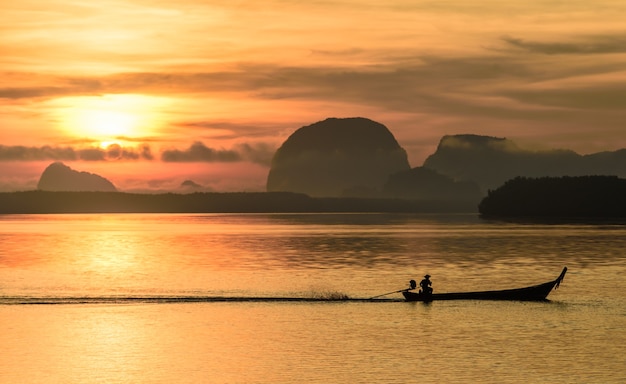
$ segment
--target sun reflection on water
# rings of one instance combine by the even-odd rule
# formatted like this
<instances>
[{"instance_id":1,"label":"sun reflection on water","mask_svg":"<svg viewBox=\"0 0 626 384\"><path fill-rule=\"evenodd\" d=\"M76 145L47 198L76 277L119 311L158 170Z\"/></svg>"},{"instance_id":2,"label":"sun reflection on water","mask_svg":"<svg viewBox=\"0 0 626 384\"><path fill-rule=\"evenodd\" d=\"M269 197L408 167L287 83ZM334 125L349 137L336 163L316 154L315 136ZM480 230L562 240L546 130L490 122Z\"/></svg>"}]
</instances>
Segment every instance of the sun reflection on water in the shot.
<instances>
[{"instance_id":1,"label":"sun reflection on water","mask_svg":"<svg viewBox=\"0 0 626 384\"><path fill-rule=\"evenodd\" d=\"M175 383L412 382L417 376L431 382L481 382L489 371L494 382L598 382L597 377L609 378L602 382L623 382L624 309L624 228L517 226L513 228L476 224L475 229L446 222L438 227L418 221L396 226L339 222L337 214L315 223L315 216L211 215L39 215L28 218L8 216L0 220L0 289L4 295L64 296L115 296L113 300L87 303L70 299L66 305L0 305L1 346L0 382L31 383L51 382L60 383ZM355 297L369 297L404 287L408 280L429 272L438 292L541 282L555 277L565 263L570 269L563 285L552 294L550 303L510 303L442 302L431 305L397 302L207 302L169 303L122 301L114 305L119 295L282 296L301 297L308 291L332 296L339 292ZM603 295L589 288L589 281L603 288Z\"/></svg>"},{"instance_id":2,"label":"sun reflection on water","mask_svg":"<svg viewBox=\"0 0 626 384\"><path fill-rule=\"evenodd\" d=\"M123 233L111 232L101 232L93 235L91 241L85 243L79 252L83 254L85 264L90 265L89 269L105 275L116 276L127 273L137 267L138 261L136 256L139 251L137 243Z\"/></svg>"}]
</instances>

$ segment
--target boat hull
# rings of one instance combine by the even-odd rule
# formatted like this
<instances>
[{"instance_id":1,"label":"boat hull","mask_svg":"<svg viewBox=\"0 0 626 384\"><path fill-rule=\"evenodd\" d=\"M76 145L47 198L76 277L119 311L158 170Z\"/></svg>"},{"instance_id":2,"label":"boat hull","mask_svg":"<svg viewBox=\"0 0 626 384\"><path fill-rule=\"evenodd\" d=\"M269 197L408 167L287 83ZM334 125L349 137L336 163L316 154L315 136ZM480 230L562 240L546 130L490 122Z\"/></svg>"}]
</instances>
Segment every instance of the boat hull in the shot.
<instances>
[{"instance_id":1,"label":"boat hull","mask_svg":"<svg viewBox=\"0 0 626 384\"><path fill-rule=\"evenodd\" d=\"M406 301L415 301L428 302L438 300L498 300L521 301L545 301L552 290L558 287L565 275L567 268L565 267L559 277L553 281L527 287L511 289L487 291L468 292L424 294L421 292L417 293L410 290L404 290L402 293Z\"/></svg>"}]
</instances>

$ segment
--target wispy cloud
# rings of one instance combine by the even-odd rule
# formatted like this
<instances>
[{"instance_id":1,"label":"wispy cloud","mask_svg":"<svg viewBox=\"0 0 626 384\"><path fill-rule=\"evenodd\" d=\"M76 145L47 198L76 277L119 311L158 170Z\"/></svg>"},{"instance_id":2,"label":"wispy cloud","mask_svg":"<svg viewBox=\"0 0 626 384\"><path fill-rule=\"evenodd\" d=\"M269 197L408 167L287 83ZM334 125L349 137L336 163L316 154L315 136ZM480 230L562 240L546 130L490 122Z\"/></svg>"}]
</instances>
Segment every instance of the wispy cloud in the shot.
<instances>
[{"instance_id":1,"label":"wispy cloud","mask_svg":"<svg viewBox=\"0 0 626 384\"><path fill-rule=\"evenodd\" d=\"M83 148L47 146L34 147L24 146L8 146L0 145L0 161L76 161L80 160L85 161L102 161L125 160L152 160L153 158L150 147L146 145L141 145L137 148L125 147L113 143L106 148L92 147Z\"/></svg>"},{"instance_id":2,"label":"wispy cloud","mask_svg":"<svg viewBox=\"0 0 626 384\"><path fill-rule=\"evenodd\" d=\"M394 133L405 129L404 143L412 137L417 130L435 143L444 133L467 132L507 137L533 136L540 141L549 134L554 146L571 145L563 139L581 137L593 127L596 146L594 152L610 143L598 141L607 133L613 146L626 144L621 122L626 118L626 77L624 73L626 58L621 54L605 54L617 50L618 46L589 48L583 53L576 53L574 46L567 48L567 60L556 54L559 43L549 47L515 39L503 42L514 50L485 50L482 54L448 57L418 54L414 52L388 59L386 63L353 67L339 66L293 66L261 64L242 64L225 71L189 73L173 72L124 73L90 77L57 77L39 78L40 86L0 88L0 97L17 98L15 102L30 102L31 98L51 98L73 94L84 95L129 92L200 100L204 98L232 98L232 111L243 111L245 121L235 114L230 121L224 113L216 118L197 109L185 110L185 121L178 114L177 121L170 122L169 132L187 132L187 136L199 142L187 148L166 149L160 156L161 161L174 162L198 161L205 162L253 161L267 166L272 158L251 144L254 150L246 153L228 143L225 149L201 144L201 140L224 140L253 142L255 136L267 141L275 138L277 143L300 126L312 121L290 119L302 123L288 126L274 116L266 120L245 109L249 104L237 106L237 102L283 104L288 101L301 103L302 107L324 103L331 114L317 116L318 119L340 115L350 105L349 116L364 116L377 119L377 115L368 115L367 111L374 109L390 114L421 114L427 125L416 122L404 127L390 126ZM106 154L96 151L89 156L83 153L83 158L98 159L106 158ZM590 141L585 140L572 147L582 152ZM440 128L429 122L445 121ZM527 55L530 49L538 50L532 55Z\"/></svg>"},{"instance_id":3,"label":"wispy cloud","mask_svg":"<svg viewBox=\"0 0 626 384\"><path fill-rule=\"evenodd\" d=\"M8 146L0 145L0 161L89 161L93 162L116 161L133 161L144 160L151 161L156 159L150 146L146 144L141 144L136 147L122 146L118 144L111 144L105 148L95 147L83 147L77 148L69 146L62 147L48 146L33 147L25 146ZM220 149L210 148L200 141L192 143L187 149L165 149L160 154L160 160L166 162L203 162L218 163L249 162L265 166L269 165L276 149L275 146L265 143L242 143L234 145L231 149Z\"/></svg>"},{"instance_id":4,"label":"wispy cloud","mask_svg":"<svg viewBox=\"0 0 626 384\"><path fill-rule=\"evenodd\" d=\"M213 120L207 119L197 121L189 120L185 121L175 122L172 125L174 129L183 129L187 131L192 132L191 136L209 136L216 139L235 139L243 137L252 138L274 134L278 131L288 131L294 128L293 125L278 122L260 121L244 122L233 120Z\"/></svg>"},{"instance_id":5,"label":"wispy cloud","mask_svg":"<svg viewBox=\"0 0 626 384\"><path fill-rule=\"evenodd\" d=\"M46 2L27 0L7 6L0 41L4 71L0 91L3 104L17 106L10 111L23 126L33 123L15 112L61 97L129 93L160 96L176 102L161 111L165 127L158 132L166 143L169 139L178 144L183 135L193 141L212 143L205 148L168 149L162 158L228 161L246 156L231 144L236 141L281 140L301 125L330 116L367 116L385 123L402 121L403 126L391 126L394 132L405 131L404 141L436 140L444 134L461 131L510 136L529 132L554 132L554 136L566 137L555 130L581 131L602 126L614 133L626 114L620 88L625 88L626 38L623 26L624 4L620 1L600 0L591 13L587 2L577 0L561 4L530 4L526 1L424 2L400 1L386 2L345 0L304 2L279 0L256 4L212 1L107 1L85 4L61 0ZM42 115L41 121L53 125L52 119ZM249 121L264 122L256 126ZM293 126L279 125L287 121Z\"/></svg>"},{"instance_id":6,"label":"wispy cloud","mask_svg":"<svg viewBox=\"0 0 626 384\"><path fill-rule=\"evenodd\" d=\"M232 149L219 149L211 148L200 142L195 142L185 150L175 149L164 150L161 155L162 161L167 162L234 162L247 161L268 166L276 149L271 146L266 144L238 144Z\"/></svg>"},{"instance_id":7,"label":"wispy cloud","mask_svg":"<svg viewBox=\"0 0 626 384\"><path fill-rule=\"evenodd\" d=\"M239 152L241 157L247 161L261 165L269 166L276 150L275 146L265 143L255 143L253 144L245 143L235 145L235 149Z\"/></svg>"},{"instance_id":8,"label":"wispy cloud","mask_svg":"<svg viewBox=\"0 0 626 384\"><path fill-rule=\"evenodd\" d=\"M49 98L70 95L88 95L112 93L138 93L173 96L178 95L222 95L226 93L238 93L247 98L273 100L295 100L351 103L386 108L394 111L432 113L470 112L480 98L496 100L499 95L504 99L530 84L569 77L574 78L591 74L611 75L624 67L626 61L621 55L596 61L564 61L557 58L532 60L515 52L487 50L481 55L448 57L432 56L410 52L381 64L352 67L342 66L292 66L261 64L241 64L228 70L209 72L133 72L91 77L55 76L40 78L39 85L0 87L0 98L14 99ZM626 52L626 36L607 36L580 42L564 43L527 41L519 38L503 37L503 41L509 46L524 51L544 54L548 57L558 54L581 55L585 56ZM607 99L614 95L614 84L595 84L594 95L607 86ZM567 84L562 83L563 93L568 91ZM505 108L505 105L492 105L494 109ZM198 125L203 123L187 122L187 126Z\"/></svg>"},{"instance_id":9,"label":"wispy cloud","mask_svg":"<svg viewBox=\"0 0 626 384\"><path fill-rule=\"evenodd\" d=\"M586 133L585 140L579 140L577 149L588 148L588 136L597 137L597 147L626 144L622 122L626 119L625 97L621 89L626 89L626 36L623 25L624 1L599 0L591 10L588 1L574 0L566 3L515 1L434 2L353 0L300 2L292 0L272 0L265 3L180 0L79 2L66 0L26 0L3 5L4 22L0 28L0 51L4 52L0 88L3 115L13 120L0 122L3 132L18 126L37 135L36 143L68 143L67 135L83 133L79 127L63 127L58 118L61 109L71 110L66 103L55 103L53 99L111 94L154 95L170 101L148 111L155 115L154 130L137 136L155 136L166 151L152 154L94 149L79 153L77 143L66 157L97 159L143 159L151 156L164 161L238 162L253 161L267 165L269 156L254 140L281 142L298 127L331 116L366 116L387 124L403 143L414 142L412 153L426 154L443 134L466 132L499 136L531 136L541 143L549 133L557 146L575 136L572 132ZM22 156L57 156L27 146ZM6 133L4 143L21 143L19 136ZM180 138L197 143L183 149Z\"/></svg>"},{"instance_id":10,"label":"wispy cloud","mask_svg":"<svg viewBox=\"0 0 626 384\"><path fill-rule=\"evenodd\" d=\"M240 155L236 152L232 150L218 150L208 147L201 142L194 142L189 148L182 150L177 149L165 150L162 152L161 159L167 162L233 162L240 161L241 159Z\"/></svg>"},{"instance_id":11,"label":"wispy cloud","mask_svg":"<svg viewBox=\"0 0 626 384\"><path fill-rule=\"evenodd\" d=\"M137 160L141 159L148 160L153 160L154 158L151 148L146 144L142 144L135 148L130 148L121 146L118 144L112 144L106 147L106 153L107 159L126 160Z\"/></svg>"},{"instance_id":12,"label":"wispy cloud","mask_svg":"<svg viewBox=\"0 0 626 384\"><path fill-rule=\"evenodd\" d=\"M0 161L29 161L50 160L69 161L78 159L79 157L78 153L72 147L57 147L45 146L39 147L17 146L8 146L0 145Z\"/></svg>"},{"instance_id":13,"label":"wispy cloud","mask_svg":"<svg viewBox=\"0 0 626 384\"><path fill-rule=\"evenodd\" d=\"M568 42L545 42L526 40L508 36L502 37L502 40L511 46L520 49L530 52L550 55L565 54L603 54L626 53L626 35L604 36L596 36L581 38Z\"/></svg>"}]
</instances>

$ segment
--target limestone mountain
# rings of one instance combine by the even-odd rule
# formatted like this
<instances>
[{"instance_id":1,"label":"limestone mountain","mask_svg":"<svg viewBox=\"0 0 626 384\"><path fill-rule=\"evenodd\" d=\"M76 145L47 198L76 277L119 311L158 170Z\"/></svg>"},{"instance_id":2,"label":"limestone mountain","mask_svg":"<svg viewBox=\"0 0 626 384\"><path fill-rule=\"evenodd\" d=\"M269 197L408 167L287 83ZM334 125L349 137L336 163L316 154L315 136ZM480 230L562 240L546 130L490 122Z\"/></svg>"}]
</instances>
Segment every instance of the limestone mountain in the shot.
<instances>
[{"instance_id":1,"label":"limestone mountain","mask_svg":"<svg viewBox=\"0 0 626 384\"><path fill-rule=\"evenodd\" d=\"M56 162L49 165L44 171L41 176L37 186L38 190L51 191L94 191L109 192L116 191L115 186L107 179L98 175L86 172L82 172L74 170L68 166L60 162Z\"/></svg>"},{"instance_id":2,"label":"limestone mountain","mask_svg":"<svg viewBox=\"0 0 626 384\"><path fill-rule=\"evenodd\" d=\"M626 176L626 150L620 150L613 152L605 152L586 155L581 155L573 151L560 149L536 151L520 148L511 139L465 134L463 135L449 135L442 138L435 153L429 156L424 163L424 167L432 169L457 181L474 181L479 184L483 192L498 187L508 180L518 176L529 177L547 177L595 175L616 175L622 177Z\"/></svg>"},{"instance_id":3,"label":"limestone mountain","mask_svg":"<svg viewBox=\"0 0 626 384\"><path fill-rule=\"evenodd\" d=\"M350 195L350 191L364 190L379 191L390 175L410 168L405 150L400 146L388 128L381 124L365 118L331 118L299 128L284 142L274 155L267 181L267 190L297 192L319 197L340 196Z\"/></svg>"},{"instance_id":4,"label":"limestone mountain","mask_svg":"<svg viewBox=\"0 0 626 384\"><path fill-rule=\"evenodd\" d=\"M419 200L444 201L461 201L472 202L477 204L483 196L482 192L477 184L471 181L456 181L431 169L423 167L417 167L407 171L399 172L390 176L383 188L383 192L385 196L389 197Z\"/></svg>"}]
</instances>

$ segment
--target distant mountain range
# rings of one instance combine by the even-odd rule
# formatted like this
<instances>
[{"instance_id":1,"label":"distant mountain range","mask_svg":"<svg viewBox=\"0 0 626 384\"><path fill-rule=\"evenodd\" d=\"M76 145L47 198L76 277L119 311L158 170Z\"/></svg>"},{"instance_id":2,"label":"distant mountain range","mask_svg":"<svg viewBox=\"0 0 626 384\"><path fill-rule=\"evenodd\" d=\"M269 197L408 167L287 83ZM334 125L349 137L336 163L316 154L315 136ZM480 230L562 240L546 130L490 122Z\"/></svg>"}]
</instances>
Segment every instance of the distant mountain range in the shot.
<instances>
[{"instance_id":1,"label":"distant mountain range","mask_svg":"<svg viewBox=\"0 0 626 384\"><path fill-rule=\"evenodd\" d=\"M503 138L469 134L447 135L442 138L435 153L429 156L421 167L410 168L404 150L385 126L365 118L344 119L328 119L296 130L276 152L268 178L267 191L286 191L304 193L313 196L375 197L449 201L474 201L478 203L488 190L496 188L508 180L520 176L526 177L604 175L626 176L626 149L581 156L574 151L561 149L536 151L520 148L513 141Z\"/></svg>"},{"instance_id":2,"label":"distant mountain range","mask_svg":"<svg viewBox=\"0 0 626 384\"><path fill-rule=\"evenodd\" d=\"M484 192L498 187L508 180L520 176L527 177L605 175L611 175L621 177L626 177L626 149L610 152L603 152L586 155L582 155L570 150L553 150L533 151L520 148L509 139L466 134L464 135L443 136L435 153L426 159L424 166L459 181L472 181L477 183Z\"/></svg>"},{"instance_id":3,"label":"distant mountain range","mask_svg":"<svg viewBox=\"0 0 626 384\"><path fill-rule=\"evenodd\" d=\"M598 175L612 175L626 178L626 149L585 155L580 155L570 150L554 150L534 151L521 148L509 139L469 134L447 135L442 138L435 153L429 156L421 167L410 168L405 150L401 147L388 128L381 124L365 118L330 118L295 130L275 153L267 179L267 192L289 192L324 198L377 198L427 201L476 207L487 192L516 177L547 177ZM76 171L59 162L50 165L43 173L37 188L46 191L117 191L112 182L98 175ZM181 185L181 193L206 191L199 185L189 179Z\"/></svg>"}]
</instances>

